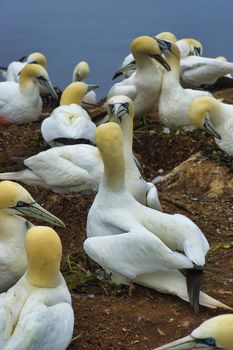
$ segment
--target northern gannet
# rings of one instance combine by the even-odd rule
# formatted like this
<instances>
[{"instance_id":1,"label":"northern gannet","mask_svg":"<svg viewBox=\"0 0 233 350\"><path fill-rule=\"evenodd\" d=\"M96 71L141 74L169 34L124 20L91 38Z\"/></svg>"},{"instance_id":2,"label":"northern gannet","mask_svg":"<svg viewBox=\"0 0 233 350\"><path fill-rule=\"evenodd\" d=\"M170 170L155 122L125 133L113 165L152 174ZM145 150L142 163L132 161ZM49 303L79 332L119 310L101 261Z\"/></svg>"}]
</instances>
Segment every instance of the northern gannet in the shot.
<instances>
[{"instance_id":1,"label":"northern gannet","mask_svg":"<svg viewBox=\"0 0 233 350\"><path fill-rule=\"evenodd\" d=\"M27 64L20 73L20 78L19 83L11 81L0 83L0 122L5 123L25 123L38 120L41 114L42 106L42 101L40 97L39 87L42 86L46 88L48 92L52 94L55 99L57 95L51 84L48 74L42 66L37 64Z\"/></svg>"},{"instance_id":2,"label":"northern gannet","mask_svg":"<svg viewBox=\"0 0 233 350\"><path fill-rule=\"evenodd\" d=\"M87 238L84 243L84 249L88 255L105 269L117 276L121 283L134 282L157 290L164 293L168 293L177 295L184 300L190 301L197 313L199 305L199 286L200 271L195 271L195 267L203 268L205 261L205 256L209 249L209 244L200 229L187 217L178 214L172 215L163 213L144 206L135 200L125 186L125 171L122 134L119 125L110 122L96 127L96 142L104 163L104 175L99 186L99 190L89 211L87 221ZM218 307L229 308L205 294L200 292L200 304L214 308ZM187 292L185 277L177 270L186 269L188 290ZM193 290L192 282L197 283Z\"/></svg>"},{"instance_id":3,"label":"northern gannet","mask_svg":"<svg viewBox=\"0 0 233 350\"><path fill-rule=\"evenodd\" d=\"M114 96L107 101L106 106L109 118L111 122L115 122L119 124L121 128L123 136L124 153L126 173L126 177L127 187L137 201L144 205L162 211L156 187L151 183L147 182L143 179L137 166L135 162L135 158L133 154L133 129L134 109L134 105L131 99L126 96Z\"/></svg>"},{"instance_id":4,"label":"northern gannet","mask_svg":"<svg viewBox=\"0 0 233 350\"><path fill-rule=\"evenodd\" d=\"M180 74L181 80L181 84L185 87L204 87L208 88L217 83L218 79L228 74L233 72L233 63L228 61L217 58L201 57L197 55L191 55L186 57L181 60L181 70ZM184 40L190 40L189 38Z\"/></svg>"},{"instance_id":5,"label":"northern gannet","mask_svg":"<svg viewBox=\"0 0 233 350\"><path fill-rule=\"evenodd\" d=\"M132 52L125 57L125 58L122 63L122 66L118 69L116 71L113 77L114 80L117 76L123 75L125 79L126 78L130 77L135 71L136 69L136 63L135 61ZM155 36L159 39L168 40L166 41L176 42L177 40L176 36L173 33L169 32L162 32L158 34ZM158 68L162 68L160 64Z\"/></svg>"},{"instance_id":6,"label":"northern gannet","mask_svg":"<svg viewBox=\"0 0 233 350\"><path fill-rule=\"evenodd\" d=\"M178 350L193 349L226 350L233 350L233 314L225 314L217 316L205 321L188 336L184 337L180 339L163 346L159 347L153 350Z\"/></svg>"},{"instance_id":7,"label":"northern gannet","mask_svg":"<svg viewBox=\"0 0 233 350\"><path fill-rule=\"evenodd\" d=\"M181 86L180 81L180 55L179 50L175 43L171 43L166 41L159 40L159 45L163 50L166 60L171 68L170 72L164 71L162 83L161 92L159 100L159 119L163 125L170 128L174 127L187 126L191 124L188 114L189 108L192 101L194 99L201 96L210 96L209 92L189 89L185 89Z\"/></svg>"},{"instance_id":8,"label":"northern gannet","mask_svg":"<svg viewBox=\"0 0 233 350\"><path fill-rule=\"evenodd\" d=\"M91 145L78 144L78 145L57 147L40 153L25 160L24 163L29 169L17 172L0 174L0 179L14 179L29 184L37 186L37 185L49 188L56 192L77 192L91 190L97 191L103 172L103 163L98 149ZM133 132L133 105L131 100L124 96L116 96L107 101L106 106L110 118L121 126L124 138L124 153L126 164L126 183L133 196L142 204L161 210L156 187L151 183L145 181L139 172L137 167L134 162L134 157L132 152Z\"/></svg>"},{"instance_id":9,"label":"northern gannet","mask_svg":"<svg viewBox=\"0 0 233 350\"><path fill-rule=\"evenodd\" d=\"M175 42L179 49L180 54L181 66L182 68L182 62L183 59L189 56L202 56L203 52L203 48L201 43L198 40L190 38L184 38L186 39L181 39ZM162 38L160 39L167 40L166 38Z\"/></svg>"},{"instance_id":10,"label":"northern gannet","mask_svg":"<svg viewBox=\"0 0 233 350\"><path fill-rule=\"evenodd\" d=\"M25 247L27 259L27 270L18 282L11 288L7 292L0 295L0 348L3 350L49 350L53 349L60 350L65 350L71 341L74 323L74 313L71 304L71 297L65 281L60 271L60 264L62 251L62 247L60 239L54 230L45 226L36 226L29 229L26 235Z\"/></svg>"},{"instance_id":11,"label":"northern gannet","mask_svg":"<svg viewBox=\"0 0 233 350\"><path fill-rule=\"evenodd\" d=\"M0 67L0 72L7 82L8 81L18 82L21 70L27 65L25 64L39 64L46 69L47 65L47 60L45 56L42 53L38 52L34 52L29 55L26 62L17 61L13 62L10 63L7 68Z\"/></svg>"},{"instance_id":12,"label":"northern gannet","mask_svg":"<svg viewBox=\"0 0 233 350\"><path fill-rule=\"evenodd\" d=\"M80 81L80 82L84 81L89 74L90 71L88 63L85 61L80 61L75 67L73 73L72 80L73 82ZM82 102L89 104L95 104L97 103L97 99L95 91L91 90L89 91L88 91L82 99Z\"/></svg>"},{"instance_id":13,"label":"northern gannet","mask_svg":"<svg viewBox=\"0 0 233 350\"><path fill-rule=\"evenodd\" d=\"M212 97L201 97L193 101L190 107L189 114L191 122L197 127L205 130L210 133L215 137L215 141L219 148L231 156L233 155L233 106L228 104L223 103L216 99Z\"/></svg>"},{"instance_id":14,"label":"northern gannet","mask_svg":"<svg viewBox=\"0 0 233 350\"><path fill-rule=\"evenodd\" d=\"M133 40L131 44L131 51L134 57L137 67L135 72L133 75L119 83L113 85L108 94L108 99L114 96L121 95L126 95L134 101L135 109L135 119L139 120L147 115L154 107L158 101L161 88L162 73L158 68L155 60L162 64L167 71L171 69L164 59L158 44L152 37L146 36L142 36Z\"/></svg>"},{"instance_id":15,"label":"northern gannet","mask_svg":"<svg viewBox=\"0 0 233 350\"><path fill-rule=\"evenodd\" d=\"M33 217L40 220L43 220L53 225L64 226L63 222L40 206L22 186L14 182L8 181L2 181L0 184L0 259L0 292L6 291L10 287L22 276L26 269L27 264L24 246L27 229L33 225L22 217L26 216Z\"/></svg>"},{"instance_id":16,"label":"northern gannet","mask_svg":"<svg viewBox=\"0 0 233 350\"><path fill-rule=\"evenodd\" d=\"M50 116L43 121L41 127L41 132L44 139L50 146L58 146L70 144L83 143L95 144L94 134L96 126L86 111L80 105L83 98L89 89L88 85L82 82L73 82L63 91L60 102L60 106L55 109Z\"/></svg>"}]
</instances>

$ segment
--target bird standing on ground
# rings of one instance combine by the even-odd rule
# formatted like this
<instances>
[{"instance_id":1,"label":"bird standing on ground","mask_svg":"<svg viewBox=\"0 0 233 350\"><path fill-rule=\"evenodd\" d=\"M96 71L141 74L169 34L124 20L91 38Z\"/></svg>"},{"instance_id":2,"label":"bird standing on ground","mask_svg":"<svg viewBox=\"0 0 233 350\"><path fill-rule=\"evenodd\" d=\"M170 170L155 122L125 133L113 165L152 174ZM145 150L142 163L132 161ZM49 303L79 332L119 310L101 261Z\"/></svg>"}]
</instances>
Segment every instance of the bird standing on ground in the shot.
<instances>
[{"instance_id":1,"label":"bird standing on ground","mask_svg":"<svg viewBox=\"0 0 233 350\"><path fill-rule=\"evenodd\" d=\"M109 118L111 122L115 122L119 124L121 128L122 132L124 149L124 154L126 174L126 179L127 187L137 201L144 205L162 211L156 187L150 182L146 182L142 177L138 168L135 162L135 158L133 154L133 133L134 105L131 99L125 96L116 96L111 98L107 101L106 106Z\"/></svg>"},{"instance_id":2,"label":"bird standing on ground","mask_svg":"<svg viewBox=\"0 0 233 350\"><path fill-rule=\"evenodd\" d=\"M167 127L172 128L183 126L187 126L191 125L188 113L191 102L196 98L202 96L211 96L211 94L205 91L201 91L189 89L185 89L181 86L180 81L180 55L179 50L175 43L166 42L166 41L159 40L159 44L164 53L166 60L171 68L170 72L164 71L162 83L161 92L159 100L159 119L162 124Z\"/></svg>"}]
</instances>

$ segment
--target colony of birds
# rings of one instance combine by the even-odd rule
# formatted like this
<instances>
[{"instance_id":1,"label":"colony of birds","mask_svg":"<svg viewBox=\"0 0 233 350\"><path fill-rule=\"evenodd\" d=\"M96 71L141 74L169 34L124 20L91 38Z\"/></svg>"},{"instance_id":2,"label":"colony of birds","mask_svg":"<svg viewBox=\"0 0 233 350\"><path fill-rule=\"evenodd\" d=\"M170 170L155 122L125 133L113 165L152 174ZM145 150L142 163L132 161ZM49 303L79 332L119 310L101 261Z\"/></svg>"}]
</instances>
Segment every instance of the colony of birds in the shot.
<instances>
[{"instance_id":1,"label":"colony of birds","mask_svg":"<svg viewBox=\"0 0 233 350\"><path fill-rule=\"evenodd\" d=\"M173 128L182 127L191 129L200 128L212 134L219 148L229 155L233 155L233 106L222 103L208 92L214 84L232 78L224 76L233 71L233 64L221 58L202 58L202 44L194 39L178 39L171 33L166 32L153 36L140 36L131 42L131 53L116 72L115 77L123 74L125 79L113 85L109 92L106 103L106 115L97 127L83 107L83 103L95 105L97 101L95 93L96 85L89 85L83 82L90 70L87 62L81 62L74 68L73 81L62 93L59 106L41 123L41 134L50 148L24 160L25 170L0 174L0 282L0 350L30 350L43 349L66 350L72 338L74 319L70 293L60 271L62 248L59 236L52 228L45 226L35 226L24 218L30 216L57 226L66 226L63 222L40 206L18 182L29 185L43 187L59 193L80 193L93 190L97 193L88 214L86 229L87 237L84 243L85 253L110 274L112 283L129 285L135 283L169 294L173 294L190 303L195 313L199 313L199 306L231 310L233 309L200 290L202 273L205 269L205 258L209 248L208 242L200 228L186 216L178 214L171 215L162 211L157 190L154 184L143 179L133 152L133 141L134 123L137 124L155 109L159 109L159 121L164 127ZM31 53L25 62L12 62L6 69L0 68L6 82L0 82L0 124L25 123L36 121L40 118L42 110L42 100L40 96L49 94L58 98L46 71L47 59L40 53ZM226 314L212 318L193 331L191 335L156 349L233 349L233 314Z\"/></svg>"}]
</instances>

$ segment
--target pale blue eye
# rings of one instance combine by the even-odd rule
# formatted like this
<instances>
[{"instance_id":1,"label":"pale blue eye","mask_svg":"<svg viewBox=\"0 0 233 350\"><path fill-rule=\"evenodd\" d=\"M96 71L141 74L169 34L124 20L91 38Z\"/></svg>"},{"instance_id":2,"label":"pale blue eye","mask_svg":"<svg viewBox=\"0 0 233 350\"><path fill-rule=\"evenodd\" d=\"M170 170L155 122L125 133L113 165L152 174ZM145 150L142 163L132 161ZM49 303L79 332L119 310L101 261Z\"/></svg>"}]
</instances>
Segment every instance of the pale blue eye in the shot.
<instances>
[{"instance_id":1,"label":"pale blue eye","mask_svg":"<svg viewBox=\"0 0 233 350\"><path fill-rule=\"evenodd\" d=\"M205 338L204 341L205 344L211 346L216 346L215 339L212 337L207 337L209 338Z\"/></svg>"}]
</instances>

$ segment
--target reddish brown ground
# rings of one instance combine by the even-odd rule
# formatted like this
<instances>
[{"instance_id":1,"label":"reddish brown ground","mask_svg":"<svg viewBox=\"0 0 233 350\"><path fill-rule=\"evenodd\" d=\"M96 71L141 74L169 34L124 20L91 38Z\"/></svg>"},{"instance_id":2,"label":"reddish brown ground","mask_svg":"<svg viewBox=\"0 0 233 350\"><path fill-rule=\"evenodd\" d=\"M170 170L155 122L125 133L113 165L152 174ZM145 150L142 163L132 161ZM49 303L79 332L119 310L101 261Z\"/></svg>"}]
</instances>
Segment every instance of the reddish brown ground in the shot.
<instances>
[{"instance_id":1,"label":"reddish brown ground","mask_svg":"<svg viewBox=\"0 0 233 350\"><path fill-rule=\"evenodd\" d=\"M41 204L64 221L67 225L67 229L57 229L63 244L63 271L70 287L73 299L73 307L75 311L75 320L74 339L69 348L70 350L117 349L151 349L174 339L185 335L204 320L223 312L201 308L199 315L195 315L188 305L177 297L159 294L155 291L138 286L134 287L130 296L128 288L121 288L110 285L107 281L98 280L91 275L98 268L84 254L82 247L85 236L86 217L95 195L60 195L44 189L28 188L35 199ZM159 185L162 206L165 212L185 214L197 223L206 235L211 245L215 246L217 242L221 242L224 247L213 250L208 254L207 266L214 266L225 271L233 272L233 252L231 243L233 238L232 193L226 190L217 198L206 197L206 191L199 187L198 182L194 180L189 186L178 185L170 189L164 184ZM179 132L168 135L162 133L159 126L137 136L135 140L135 151L143 166L145 179L150 179L158 175L158 169L169 171L193 154L200 150L208 156L217 160L216 167L220 162L227 164L229 175L231 168L231 160L227 157L219 157L219 152L213 152L216 147L212 138L199 131L192 133ZM45 149L40 136L40 121L29 125L6 125L0 127L0 172L23 169L22 165L9 160L11 156L27 157ZM202 289L223 302L233 307L233 274L229 276L211 273L205 273ZM233 102L233 91L226 91L223 96L227 97L227 102Z\"/></svg>"}]
</instances>

